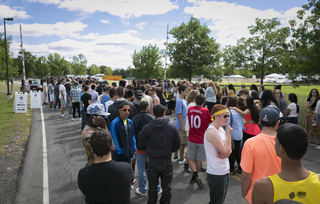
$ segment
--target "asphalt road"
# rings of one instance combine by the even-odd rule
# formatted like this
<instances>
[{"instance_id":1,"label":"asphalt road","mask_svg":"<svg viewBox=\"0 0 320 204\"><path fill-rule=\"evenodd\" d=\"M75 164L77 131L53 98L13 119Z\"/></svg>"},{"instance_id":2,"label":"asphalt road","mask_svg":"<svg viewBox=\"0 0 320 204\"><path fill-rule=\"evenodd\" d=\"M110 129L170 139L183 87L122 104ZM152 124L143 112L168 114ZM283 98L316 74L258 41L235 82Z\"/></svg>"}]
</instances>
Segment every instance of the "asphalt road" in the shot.
<instances>
[{"instance_id":1,"label":"asphalt road","mask_svg":"<svg viewBox=\"0 0 320 204\"><path fill-rule=\"evenodd\" d=\"M23 164L21 174L19 180L19 188L16 198L16 204L22 204L31 203L35 204L46 203L77 204L84 203L82 194L77 186L77 176L78 172L86 163L86 156L80 138L81 121L71 121L71 115L67 114L65 118L60 118L60 111L50 111L48 105L43 105L43 111L47 145L48 167L48 182L49 202L43 202L43 193L47 190L43 181L43 170L42 129L40 109L34 109L33 122L31 129L31 133L25 158ZM204 189L198 189L196 184L188 184L192 175L183 171L183 165L174 162L173 167L172 198L171 203L176 204L204 204L209 202L209 188L206 181L206 173L200 173L200 177L204 184ZM225 203L230 204L240 203L241 198L240 175L231 176ZM316 150L314 145L310 145L304 158L303 163L307 169L319 173L320 165L320 158L319 156L320 150ZM131 197L131 202L135 204L143 204L147 202L147 197L138 197L132 190ZM169 120L173 121L174 115L172 115ZM136 189L139 184L135 184Z\"/></svg>"}]
</instances>

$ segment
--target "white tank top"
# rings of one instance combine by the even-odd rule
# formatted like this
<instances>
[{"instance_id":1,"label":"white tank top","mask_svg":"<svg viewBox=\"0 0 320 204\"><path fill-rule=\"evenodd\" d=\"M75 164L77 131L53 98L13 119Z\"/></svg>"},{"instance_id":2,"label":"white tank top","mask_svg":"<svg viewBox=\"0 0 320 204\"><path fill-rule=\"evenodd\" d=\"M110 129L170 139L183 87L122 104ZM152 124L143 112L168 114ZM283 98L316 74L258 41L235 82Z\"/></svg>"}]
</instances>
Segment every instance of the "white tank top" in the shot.
<instances>
[{"instance_id":1,"label":"white tank top","mask_svg":"<svg viewBox=\"0 0 320 204\"><path fill-rule=\"evenodd\" d=\"M205 133L204 140L204 145L207 161L207 173L213 175L224 175L228 173L229 173L230 169L229 162L228 158L220 159L217 155L217 150L213 144L208 142L206 139L207 135L207 131L210 129L214 129L219 135L225 147L226 139L226 135L225 130L221 127L219 128L219 132L213 125L209 125Z\"/></svg>"}]
</instances>

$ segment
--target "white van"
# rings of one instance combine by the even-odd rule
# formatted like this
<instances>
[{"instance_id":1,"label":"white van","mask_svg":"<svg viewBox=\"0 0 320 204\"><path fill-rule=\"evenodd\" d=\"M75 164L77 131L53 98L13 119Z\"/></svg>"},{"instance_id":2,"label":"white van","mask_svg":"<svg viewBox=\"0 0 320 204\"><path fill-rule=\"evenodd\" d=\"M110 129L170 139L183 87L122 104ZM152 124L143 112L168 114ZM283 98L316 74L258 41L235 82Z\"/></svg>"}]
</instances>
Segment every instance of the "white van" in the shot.
<instances>
[{"instance_id":1,"label":"white van","mask_svg":"<svg viewBox=\"0 0 320 204\"><path fill-rule=\"evenodd\" d=\"M101 77L106 75L104 74L98 74L90 77L93 78L97 79L98 80L103 78Z\"/></svg>"}]
</instances>

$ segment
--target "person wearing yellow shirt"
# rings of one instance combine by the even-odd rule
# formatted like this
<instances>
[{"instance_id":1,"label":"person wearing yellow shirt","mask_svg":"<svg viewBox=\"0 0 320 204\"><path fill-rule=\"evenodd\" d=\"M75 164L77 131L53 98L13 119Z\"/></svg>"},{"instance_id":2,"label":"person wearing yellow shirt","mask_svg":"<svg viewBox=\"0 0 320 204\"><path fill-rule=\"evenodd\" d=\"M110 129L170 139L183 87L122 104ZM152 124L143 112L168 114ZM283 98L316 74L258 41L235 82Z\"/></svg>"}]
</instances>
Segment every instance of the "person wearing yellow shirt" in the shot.
<instances>
[{"instance_id":1,"label":"person wearing yellow shirt","mask_svg":"<svg viewBox=\"0 0 320 204\"><path fill-rule=\"evenodd\" d=\"M308 146L308 134L305 129L295 124L288 123L279 127L275 141L275 151L277 156L281 158L281 171L277 174L267 177L262 178L256 181L253 188L252 199L253 204L270 204L284 200L307 204L320 203L320 174L316 174L304 168L301 161L302 157L306 153Z\"/></svg>"}]
</instances>

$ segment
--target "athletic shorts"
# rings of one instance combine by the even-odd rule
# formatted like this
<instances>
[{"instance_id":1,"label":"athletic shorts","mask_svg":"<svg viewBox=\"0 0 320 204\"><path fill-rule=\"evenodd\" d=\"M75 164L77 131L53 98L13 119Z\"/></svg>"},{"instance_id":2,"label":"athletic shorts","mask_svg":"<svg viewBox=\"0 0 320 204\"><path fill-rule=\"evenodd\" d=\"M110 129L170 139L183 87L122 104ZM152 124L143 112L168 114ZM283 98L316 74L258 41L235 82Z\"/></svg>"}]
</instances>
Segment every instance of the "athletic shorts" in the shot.
<instances>
[{"instance_id":1,"label":"athletic shorts","mask_svg":"<svg viewBox=\"0 0 320 204\"><path fill-rule=\"evenodd\" d=\"M183 145L188 146L188 138L186 133L187 132L181 129L178 129L178 132L180 136L181 140L181 145Z\"/></svg>"},{"instance_id":2,"label":"athletic shorts","mask_svg":"<svg viewBox=\"0 0 320 204\"><path fill-rule=\"evenodd\" d=\"M193 143L193 142L188 141L188 159L191 160L195 160L201 162L205 162L206 160L206 156L204 146L204 144Z\"/></svg>"},{"instance_id":3,"label":"athletic shorts","mask_svg":"<svg viewBox=\"0 0 320 204\"><path fill-rule=\"evenodd\" d=\"M61 108L66 108L66 102L64 98L59 98L61 104Z\"/></svg>"}]
</instances>

